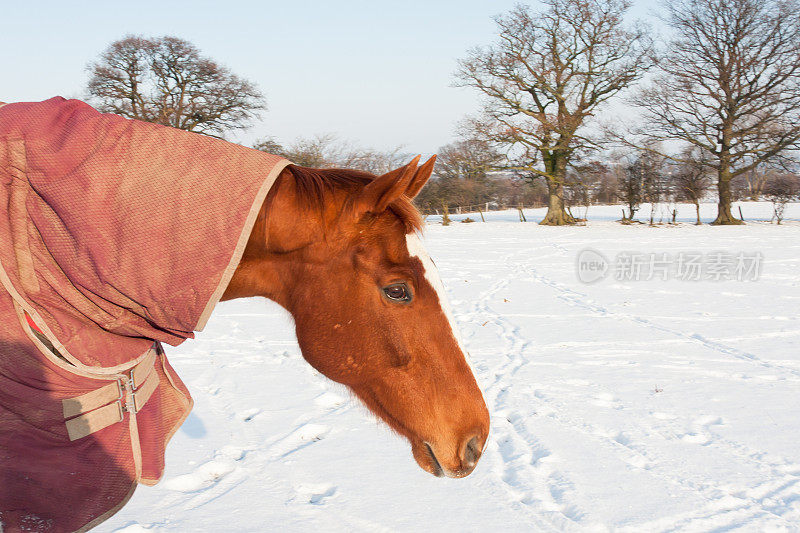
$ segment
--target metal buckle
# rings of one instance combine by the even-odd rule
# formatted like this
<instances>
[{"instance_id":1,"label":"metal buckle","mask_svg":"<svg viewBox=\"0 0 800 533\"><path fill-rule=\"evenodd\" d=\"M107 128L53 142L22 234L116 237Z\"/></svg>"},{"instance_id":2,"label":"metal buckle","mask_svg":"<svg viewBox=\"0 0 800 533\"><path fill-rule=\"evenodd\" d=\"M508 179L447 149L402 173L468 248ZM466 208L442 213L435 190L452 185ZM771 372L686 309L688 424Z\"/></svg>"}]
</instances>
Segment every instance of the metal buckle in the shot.
<instances>
[{"instance_id":1,"label":"metal buckle","mask_svg":"<svg viewBox=\"0 0 800 533\"><path fill-rule=\"evenodd\" d=\"M119 395L116 401L120 401L124 398L125 392L125 382L122 377L117 377L116 379L118 386L119 391Z\"/></svg>"},{"instance_id":2,"label":"metal buckle","mask_svg":"<svg viewBox=\"0 0 800 533\"><path fill-rule=\"evenodd\" d=\"M122 404L121 400L119 400L115 402L117 404L119 411L119 416L120 420L118 421L122 421L124 418L125 407Z\"/></svg>"},{"instance_id":3,"label":"metal buckle","mask_svg":"<svg viewBox=\"0 0 800 533\"><path fill-rule=\"evenodd\" d=\"M135 404L134 393L136 391L136 387L133 375L133 370L131 370L130 374L127 378L119 377L117 379L120 394L116 402L119 406L121 412L128 412L135 415L137 411ZM129 391L127 397L125 395L125 390Z\"/></svg>"},{"instance_id":4,"label":"metal buckle","mask_svg":"<svg viewBox=\"0 0 800 533\"><path fill-rule=\"evenodd\" d=\"M124 407L126 411L132 414L136 414L138 412L136 408L135 399L133 395L132 394L127 398L126 402L125 407Z\"/></svg>"},{"instance_id":5,"label":"metal buckle","mask_svg":"<svg viewBox=\"0 0 800 533\"><path fill-rule=\"evenodd\" d=\"M124 404L122 400L117 400L116 402L123 413L126 412L133 414L135 414L138 412L135 405L135 400L132 395L125 399Z\"/></svg>"}]
</instances>

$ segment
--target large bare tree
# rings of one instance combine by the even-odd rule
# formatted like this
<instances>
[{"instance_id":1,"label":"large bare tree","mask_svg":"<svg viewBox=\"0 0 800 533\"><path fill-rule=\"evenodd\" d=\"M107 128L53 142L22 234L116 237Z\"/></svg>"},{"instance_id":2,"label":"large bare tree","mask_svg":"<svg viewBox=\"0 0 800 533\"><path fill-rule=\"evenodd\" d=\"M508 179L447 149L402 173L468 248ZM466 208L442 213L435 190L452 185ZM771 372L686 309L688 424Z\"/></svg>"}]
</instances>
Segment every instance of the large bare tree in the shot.
<instances>
[{"instance_id":1,"label":"large bare tree","mask_svg":"<svg viewBox=\"0 0 800 533\"><path fill-rule=\"evenodd\" d=\"M651 85L630 101L644 109L643 126L635 130L644 144L667 139L686 143L701 150L705 154L701 159L716 175L718 194L718 214L713 224L741 224L731 213L731 180L752 171L760 164L783 156L800 143L800 5L797 0L667 0L667 21L674 34L659 65L660 72Z\"/></svg>"},{"instance_id":2,"label":"large bare tree","mask_svg":"<svg viewBox=\"0 0 800 533\"><path fill-rule=\"evenodd\" d=\"M595 148L597 144L589 124L599 107L639 78L651 64L652 42L644 28L638 25L626 26L622 21L631 3L626 0L543 0L543 10L534 12L522 4L496 19L499 29L499 40L491 46L473 49L460 63L455 85L476 87L484 96L483 115L469 121L470 132L502 148L508 157L508 166L526 176L545 178L549 193L548 211L541 224L558 225L571 223L575 221L564 209L564 186L569 164L575 153Z\"/></svg>"},{"instance_id":3,"label":"large bare tree","mask_svg":"<svg viewBox=\"0 0 800 533\"><path fill-rule=\"evenodd\" d=\"M131 118L157 123L212 136L222 136L229 130L246 128L265 106L264 98L254 84L233 74L226 68L203 56L195 45L185 40L169 36L152 39L136 36L128 36L111 44L96 62L89 64L90 78L86 91L101 111L114 113Z\"/></svg>"}]
</instances>

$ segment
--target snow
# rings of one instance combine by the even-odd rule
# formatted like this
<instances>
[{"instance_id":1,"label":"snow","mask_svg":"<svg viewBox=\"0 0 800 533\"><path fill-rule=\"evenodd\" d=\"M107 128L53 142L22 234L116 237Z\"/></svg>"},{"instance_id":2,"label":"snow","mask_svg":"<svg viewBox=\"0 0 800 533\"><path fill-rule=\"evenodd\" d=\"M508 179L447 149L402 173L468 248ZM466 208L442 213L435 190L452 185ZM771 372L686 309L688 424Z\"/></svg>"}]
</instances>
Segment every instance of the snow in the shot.
<instances>
[{"instance_id":1,"label":"snow","mask_svg":"<svg viewBox=\"0 0 800 533\"><path fill-rule=\"evenodd\" d=\"M554 228L519 222L516 210L489 214L487 223L440 225L430 216L425 240L440 272L492 416L491 440L475 472L465 479L438 479L420 470L411 457L410 446L375 420L345 389L317 374L300 356L289 316L272 302L254 299L222 303L198 338L166 352L193 394L196 408L168 447L166 477L155 487L140 487L128 505L97 531L484 531L800 531L800 321L800 205L790 205L784 226L758 222L736 227L693 226L694 206L679 206L679 226L618 225L619 206L591 207L587 226ZM588 247L610 259L620 252L669 253L712 250L763 254L760 277L755 281L616 280L612 275L588 285L576 277L576 257ZM770 220L771 208L768 203L746 203L742 207L746 220ZM714 205L703 205L704 219L714 218ZM528 210L528 221L538 219L544 210Z\"/></svg>"}]
</instances>

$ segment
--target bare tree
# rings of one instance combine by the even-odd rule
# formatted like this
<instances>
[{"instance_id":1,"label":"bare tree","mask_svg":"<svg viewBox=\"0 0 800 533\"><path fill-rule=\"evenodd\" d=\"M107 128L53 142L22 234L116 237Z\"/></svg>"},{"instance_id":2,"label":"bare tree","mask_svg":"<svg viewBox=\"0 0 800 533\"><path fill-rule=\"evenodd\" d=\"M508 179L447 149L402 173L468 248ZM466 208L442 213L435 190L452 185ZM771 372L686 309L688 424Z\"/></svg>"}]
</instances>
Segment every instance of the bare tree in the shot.
<instances>
[{"instance_id":1,"label":"bare tree","mask_svg":"<svg viewBox=\"0 0 800 533\"><path fill-rule=\"evenodd\" d=\"M549 226L575 222L565 211L563 193L568 166L575 153L593 149L597 144L588 125L600 106L640 77L651 64L651 41L646 30L639 26L626 27L622 21L630 5L629 0L544 0L542 12L532 13L528 7L520 5L496 20L499 28L499 41L492 46L474 49L461 61L456 77L456 86L472 86L485 96L482 116L469 120L468 129L477 136L503 149L508 158L508 166L530 176L546 179L549 193L548 212L541 223Z\"/></svg>"},{"instance_id":2,"label":"bare tree","mask_svg":"<svg viewBox=\"0 0 800 533\"><path fill-rule=\"evenodd\" d=\"M617 166L618 172L616 198L628 207L628 213L626 217L623 213L623 222L632 222L636 213L640 210L641 204L647 202L651 203L650 224L654 223L655 212L661 202L668 197L668 189L665 184L667 177L664 166L664 159L651 151L642 150L624 156Z\"/></svg>"},{"instance_id":3,"label":"bare tree","mask_svg":"<svg viewBox=\"0 0 800 533\"><path fill-rule=\"evenodd\" d=\"M642 153L638 156L627 162L621 167L621 171L617 181L617 196L620 201L628 207L628 215L623 217L622 222L633 221L635 215L644 199L648 170L648 164Z\"/></svg>"},{"instance_id":4,"label":"bare tree","mask_svg":"<svg viewBox=\"0 0 800 533\"><path fill-rule=\"evenodd\" d=\"M600 198L603 194L603 187L607 186L607 181L611 174L608 165L595 159L586 162L574 163L572 170L568 172L565 187L565 202L567 206L577 205L584 206L583 219L587 219L589 206Z\"/></svg>"},{"instance_id":5,"label":"bare tree","mask_svg":"<svg viewBox=\"0 0 800 533\"><path fill-rule=\"evenodd\" d=\"M342 140L334 134L331 133L299 138L286 148L273 138L268 138L258 141L253 147L260 150L287 158L297 165L315 168L345 168L361 170L375 174L382 174L399 166L408 158L401 147L386 151L360 147L354 144Z\"/></svg>"},{"instance_id":6,"label":"bare tree","mask_svg":"<svg viewBox=\"0 0 800 533\"><path fill-rule=\"evenodd\" d=\"M436 172L437 176L448 178L462 178L477 181L485 181L488 173L500 162L502 156L487 141L474 139L467 139L440 147L437 152L437 163Z\"/></svg>"},{"instance_id":7,"label":"bare tree","mask_svg":"<svg viewBox=\"0 0 800 533\"><path fill-rule=\"evenodd\" d=\"M372 148L367 148L355 147L346 152L339 165L344 168L352 168L372 173L378 175L386 173L404 164L410 159L410 155L404 151L402 146L398 146L393 149L384 151Z\"/></svg>"},{"instance_id":8,"label":"bare tree","mask_svg":"<svg viewBox=\"0 0 800 533\"><path fill-rule=\"evenodd\" d=\"M287 151L280 142L273 137L268 137L256 141L253 145L253 148L271 154L280 156L292 160L287 153ZM301 163L295 163L299 165Z\"/></svg>"},{"instance_id":9,"label":"bare tree","mask_svg":"<svg viewBox=\"0 0 800 533\"><path fill-rule=\"evenodd\" d=\"M541 182L530 185L511 175L491 175L484 181L439 176L435 174L425 187L414 200L415 204L426 213L441 211L443 206L451 208L469 206L476 207L488 203L490 208L516 207L522 204L528 206L545 203L547 198L547 191Z\"/></svg>"},{"instance_id":10,"label":"bare tree","mask_svg":"<svg viewBox=\"0 0 800 533\"><path fill-rule=\"evenodd\" d=\"M800 184L796 175L788 174L783 174L771 178L766 185L764 191L764 195L773 203L774 215L779 226L782 222L784 216L786 205L790 202L798 199L800 192Z\"/></svg>"},{"instance_id":11,"label":"bare tree","mask_svg":"<svg viewBox=\"0 0 800 533\"><path fill-rule=\"evenodd\" d=\"M617 201L617 197L616 193L617 189L618 164L614 162L612 158L606 162L592 161L586 165L579 166L576 170L581 172L581 179L584 181L589 180L591 203L610 204ZM586 174L582 169L587 168Z\"/></svg>"},{"instance_id":12,"label":"bare tree","mask_svg":"<svg viewBox=\"0 0 800 533\"><path fill-rule=\"evenodd\" d=\"M797 166L796 154L782 154L778 157L759 162L756 166L754 166L747 172L741 174L732 180L732 198L748 199L752 201L758 201L763 194L766 186L773 178L792 173L792 169Z\"/></svg>"},{"instance_id":13,"label":"bare tree","mask_svg":"<svg viewBox=\"0 0 800 533\"><path fill-rule=\"evenodd\" d=\"M189 131L220 137L230 130L246 128L265 106L264 98L254 84L231 73L228 69L201 55L199 49L190 42L171 36L150 39L139 36L128 36L111 44L96 62L89 64L90 78L87 89L89 96L100 110L140 120L162 124Z\"/></svg>"},{"instance_id":14,"label":"bare tree","mask_svg":"<svg viewBox=\"0 0 800 533\"><path fill-rule=\"evenodd\" d=\"M696 224L701 225L700 210L700 202L711 186L710 172L708 162L703 159L704 155L702 151L696 148L687 148L681 155L683 162L676 164L672 174L672 178L676 187L678 197L690 201L695 205L696 211Z\"/></svg>"},{"instance_id":15,"label":"bare tree","mask_svg":"<svg viewBox=\"0 0 800 533\"><path fill-rule=\"evenodd\" d=\"M417 205L430 208L444 204L453 207L462 206L474 206L488 202L496 202L497 181L489 178L488 174L501 157L488 142L472 139L466 139L440 147L437 152L437 163L434 180L429 183L427 192L423 191L417 198Z\"/></svg>"},{"instance_id":16,"label":"bare tree","mask_svg":"<svg viewBox=\"0 0 800 533\"><path fill-rule=\"evenodd\" d=\"M321 168L342 167L343 152L348 148L335 134L320 134L310 137L298 138L290 145L285 147L273 138L269 138L256 142L254 148L287 158L295 164L301 166L315 168Z\"/></svg>"},{"instance_id":17,"label":"bare tree","mask_svg":"<svg viewBox=\"0 0 800 533\"><path fill-rule=\"evenodd\" d=\"M637 130L645 143L667 139L684 142L701 150L707 155L706 164L716 175L718 194L718 214L713 224L738 224L743 223L731 215L731 180L754 169L765 160L778 158L800 143L800 5L797 0L667 0L668 22L675 36L668 46L666 55L659 63L660 75L631 102L644 108L643 127Z\"/></svg>"},{"instance_id":18,"label":"bare tree","mask_svg":"<svg viewBox=\"0 0 800 533\"><path fill-rule=\"evenodd\" d=\"M747 194L752 201L758 201L761 195L770 175L770 169L765 167L764 165L756 165L746 172L743 175L747 190Z\"/></svg>"},{"instance_id":19,"label":"bare tree","mask_svg":"<svg viewBox=\"0 0 800 533\"><path fill-rule=\"evenodd\" d=\"M643 182L642 193L642 201L650 203L650 226L654 225L656 212L661 209L663 218L663 210L666 206L668 212L673 197L669 175L665 167L665 158L651 152L644 152L639 156L638 161L641 168Z\"/></svg>"}]
</instances>

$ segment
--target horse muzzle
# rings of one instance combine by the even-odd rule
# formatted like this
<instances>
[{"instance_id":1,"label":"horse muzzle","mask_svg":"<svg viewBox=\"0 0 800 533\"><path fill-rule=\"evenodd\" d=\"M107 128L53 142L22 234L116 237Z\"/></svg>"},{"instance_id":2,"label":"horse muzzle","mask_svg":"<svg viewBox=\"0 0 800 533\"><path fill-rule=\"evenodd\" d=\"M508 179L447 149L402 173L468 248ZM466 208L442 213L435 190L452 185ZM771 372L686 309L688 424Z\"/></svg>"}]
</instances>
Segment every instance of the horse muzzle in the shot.
<instances>
[{"instance_id":1,"label":"horse muzzle","mask_svg":"<svg viewBox=\"0 0 800 533\"><path fill-rule=\"evenodd\" d=\"M474 471L485 447L486 437L475 433L471 433L462 439L455 455L442 453L444 450L437 450L436 445L426 441L412 441L412 452L416 461L421 468L437 477L463 478L467 476Z\"/></svg>"}]
</instances>

